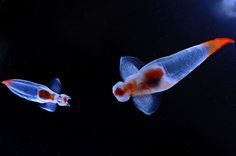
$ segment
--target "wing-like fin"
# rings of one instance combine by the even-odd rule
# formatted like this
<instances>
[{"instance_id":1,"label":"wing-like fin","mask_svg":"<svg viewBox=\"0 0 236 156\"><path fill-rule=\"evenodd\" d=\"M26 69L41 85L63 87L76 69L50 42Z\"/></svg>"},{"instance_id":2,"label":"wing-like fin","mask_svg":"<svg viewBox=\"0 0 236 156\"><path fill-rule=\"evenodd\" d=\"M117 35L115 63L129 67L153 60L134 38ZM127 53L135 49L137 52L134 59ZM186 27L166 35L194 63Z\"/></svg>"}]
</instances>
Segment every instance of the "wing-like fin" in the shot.
<instances>
[{"instance_id":1,"label":"wing-like fin","mask_svg":"<svg viewBox=\"0 0 236 156\"><path fill-rule=\"evenodd\" d=\"M60 82L59 78L54 78L49 82L48 87L54 91L54 92L59 93L61 92L62 88L61 82Z\"/></svg>"},{"instance_id":2,"label":"wing-like fin","mask_svg":"<svg viewBox=\"0 0 236 156\"><path fill-rule=\"evenodd\" d=\"M132 75L138 72L138 70L145 64L142 61L137 58L129 56L124 56L120 58L120 74L122 79L124 80L131 75Z\"/></svg>"},{"instance_id":3,"label":"wing-like fin","mask_svg":"<svg viewBox=\"0 0 236 156\"><path fill-rule=\"evenodd\" d=\"M39 107L50 112L55 112L57 108L57 104L48 102L49 103L41 103L40 102Z\"/></svg>"},{"instance_id":4,"label":"wing-like fin","mask_svg":"<svg viewBox=\"0 0 236 156\"><path fill-rule=\"evenodd\" d=\"M145 114L148 115L150 115L156 112L156 111L159 107L161 102L161 97L162 93L160 92L161 93L156 93L148 95L133 96L133 101L135 106L141 111Z\"/></svg>"}]
</instances>

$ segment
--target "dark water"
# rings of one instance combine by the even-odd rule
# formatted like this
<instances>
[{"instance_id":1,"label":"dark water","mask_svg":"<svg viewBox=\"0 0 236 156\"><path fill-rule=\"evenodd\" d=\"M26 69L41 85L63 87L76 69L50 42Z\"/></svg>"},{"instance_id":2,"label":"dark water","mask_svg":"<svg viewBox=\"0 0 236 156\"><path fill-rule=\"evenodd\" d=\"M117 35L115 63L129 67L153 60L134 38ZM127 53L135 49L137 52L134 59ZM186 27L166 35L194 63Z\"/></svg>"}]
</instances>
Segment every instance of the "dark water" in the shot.
<instances>
[{"instance_id":1,"label":"dark water","mask_svg":"<svg viewBox=\"0 0 236 156\"><path fill-rule=\"evenodd\" d=\"M0 86L1 107L0 112L0 156L52 155L63 156L73 155L84 156L131 156L139 155L146 156L179 155L185 156L212 155L236 156L236 88L236 60L235 45L228 45L210 58L177 85L164 93L161 106L156 113L151 116L146 116L136 109L130 101L120 105L112 94L111 88L120 78L118 71L120 56L127 55L136 56L145 62L174 53L183 49L217 37L230 37L236 39L235 18L224 18L214 7L215 2L207 2L203 0L145 0L115 0L109 1L83 0L52 0L44 1L36 0L32 1L26 0L21 1L1 0L0 5L0 47L1 51L0 64L0 74L1 80L15 78L24 79L44 84L54 77L60 77L64 90L62 91L72 97L70 108L61 107L54 113L47 112L39 108L36 103L29 102L14 95L4 85Z\"/></svg>"}]
</instances>

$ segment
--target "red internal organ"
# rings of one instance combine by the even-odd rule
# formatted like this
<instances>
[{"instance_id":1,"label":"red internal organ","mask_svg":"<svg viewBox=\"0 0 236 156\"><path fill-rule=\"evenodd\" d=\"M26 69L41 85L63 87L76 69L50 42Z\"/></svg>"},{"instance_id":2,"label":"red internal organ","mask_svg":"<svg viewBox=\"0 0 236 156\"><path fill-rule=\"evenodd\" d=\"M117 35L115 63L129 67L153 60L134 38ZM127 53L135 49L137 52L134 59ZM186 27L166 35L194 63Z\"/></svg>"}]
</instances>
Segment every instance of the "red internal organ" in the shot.
<instances>
[{"instance_id":1,"label":"red internal organ","mask_svg":"<svg viewBox=\"0 0 236 156\"><path fill-rule=\"evenodd\" d=\"M54 100L55 94L52 94L45 90L40 90L38 93L39 97L43 99L47 100L51 99L49 100Z\"/></svg>"},{"instance_id":2,"label":"red internal organ","mask_svg":"<svg viewBox=\"0 0 236 156\"><path fill-rule=\"evenodd\" d=\"M144 80L142 84L141 83L141 88L144 89L149 89L149 88L157 86L159 83L164 74L164 71L160 68L152 68L148 70L144 75Z\"/></svg>"},{"instance_id":3,"label":"red internal organ","mask_svg":"<svg viewBox=\"0 0 236 156\"><path fill-rule=\"evenodd\" d=\"M114 94L118 96L123 96L125 93L126 92L122 89L118 87L115 91Z\"/></svg>"}]
</instances>

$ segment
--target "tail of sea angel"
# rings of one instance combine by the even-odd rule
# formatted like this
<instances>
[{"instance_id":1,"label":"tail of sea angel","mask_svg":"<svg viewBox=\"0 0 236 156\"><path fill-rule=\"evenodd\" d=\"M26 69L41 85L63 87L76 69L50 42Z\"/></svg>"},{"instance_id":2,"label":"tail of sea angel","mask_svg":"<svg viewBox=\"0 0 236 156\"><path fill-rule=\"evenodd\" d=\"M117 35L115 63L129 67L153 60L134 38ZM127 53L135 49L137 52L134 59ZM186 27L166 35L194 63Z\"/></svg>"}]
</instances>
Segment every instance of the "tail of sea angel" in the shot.
<instances>
[{"instance_id":1,"label":"tail of sea angel","mask_svg":"<svg viewBox=\"0 0 236 156\"><path fill-rule=\"evenodd\" d=\"M214 39L203 43L203 45L209 48L208 51L208 55L206 56L209 56L221 48L225 45L230 43L234 43L234 40L233 40L229 38L216 38Z\"/></svg>"}]
</instances>

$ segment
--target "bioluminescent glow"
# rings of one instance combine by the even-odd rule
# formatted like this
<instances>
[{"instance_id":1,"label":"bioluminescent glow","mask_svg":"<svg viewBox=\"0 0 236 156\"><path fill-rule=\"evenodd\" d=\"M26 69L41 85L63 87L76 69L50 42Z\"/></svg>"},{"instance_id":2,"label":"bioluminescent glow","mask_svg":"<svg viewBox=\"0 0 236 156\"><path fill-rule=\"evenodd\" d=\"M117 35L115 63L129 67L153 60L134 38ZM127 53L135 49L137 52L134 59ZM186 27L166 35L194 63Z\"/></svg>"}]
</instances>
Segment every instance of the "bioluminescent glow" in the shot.
<instances>
[{"instance_id":1,"label":"bioluminescent glow","mask_svg":"<svg viewBox=\"0 0 236 156\"><path fill-rule=\"evenodd\" d=\"M236 18L236 0L222 0L222 4L223 10L224 12L227 16Z\"/></svg>"}]
</instances>

